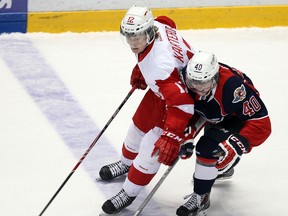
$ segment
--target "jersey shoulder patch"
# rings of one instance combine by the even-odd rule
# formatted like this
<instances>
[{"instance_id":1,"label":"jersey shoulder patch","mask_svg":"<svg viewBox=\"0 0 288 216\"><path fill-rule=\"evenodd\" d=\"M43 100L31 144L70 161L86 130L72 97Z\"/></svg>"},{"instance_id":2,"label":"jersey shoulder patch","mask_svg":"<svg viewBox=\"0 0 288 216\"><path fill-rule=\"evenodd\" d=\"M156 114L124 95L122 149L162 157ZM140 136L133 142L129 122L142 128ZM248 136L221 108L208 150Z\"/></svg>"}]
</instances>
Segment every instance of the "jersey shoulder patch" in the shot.
<instances>
[{"instance_id":1,"label":"jersey shoulder patch","mask_svg":"<svg viewBox=\"0 0 288 216\"><path fill-rule=\"evenodd\" d=\"M243 101L246 97L247 93L244 85L242 83L241 86L237 87L234 91L233 95L234 97L232 101L232 103L237 103Z\"/></svg>"}]
</instances>

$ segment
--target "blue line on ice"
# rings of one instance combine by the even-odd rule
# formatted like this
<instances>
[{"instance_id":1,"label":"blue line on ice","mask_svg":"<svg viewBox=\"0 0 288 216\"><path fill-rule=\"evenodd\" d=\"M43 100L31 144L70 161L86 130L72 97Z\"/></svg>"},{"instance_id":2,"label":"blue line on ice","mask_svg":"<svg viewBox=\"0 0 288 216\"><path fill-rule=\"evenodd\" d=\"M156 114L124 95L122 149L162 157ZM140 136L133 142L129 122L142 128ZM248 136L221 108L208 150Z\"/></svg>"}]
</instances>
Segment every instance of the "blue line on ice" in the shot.
<instances>
[{"instance_id":1,"label":"blue line on ice","mask_svg":"<svg viewBox=\"0 0 288 216\"><path fill-rule=\"evenodd\" d=\"M2 58L27 92L33 99L35 103L39 108L52 126L73 153L77 162L80 159L100 131L93 121L81 107L68 90L49 64L47 64L45 59L27 36L20 39L16 37L5 37L0 44L0 54ZM93 180L102 165L117 159L120 157L103 134L94 147L90 152L83 162L82 165ZM108 197L116 194L122 187L123 178L116 181L112 184L96 183L100 190ZM145 189L134 202L132 206L127 209L123 210L122 215L129 215L136 210L148 193ZM146 213L161 208L154 199L149 202L149 209L146 207Z\"/></svg>"},{"instance_id":2,"label":"blue line on ice","mask_svg":"<svg viewBox=\"0 0 288 216\"><path fill-rule=\"evenodd\" d=\"M19 81L26 91L32 98L52 126L71 150L77 159L79 160L97 135L100 130L89 116L85 112L71 94L57 75L50 65L46 63L45 59L29 39L25 38L21 38L21 40L12 38L8 39L6 37L6 41L0 44L2 58L6 63L12 72ZM106 156L105 152L109 152L109 157L117 158L119 157L113 147L103 135L101 137L83 163L84 167L93 178L97 170L102 166Z\"/></svg>"}]
</instances>

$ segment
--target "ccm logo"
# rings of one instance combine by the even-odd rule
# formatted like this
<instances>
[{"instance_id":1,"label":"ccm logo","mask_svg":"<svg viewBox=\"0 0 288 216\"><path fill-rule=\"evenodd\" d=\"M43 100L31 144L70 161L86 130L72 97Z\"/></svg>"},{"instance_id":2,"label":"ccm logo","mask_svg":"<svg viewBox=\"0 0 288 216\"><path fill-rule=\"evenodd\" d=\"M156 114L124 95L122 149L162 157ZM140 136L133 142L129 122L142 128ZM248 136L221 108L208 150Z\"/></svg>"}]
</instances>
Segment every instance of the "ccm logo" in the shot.
<instances>
[{"instance_id":1,"label":"ccm logo","mask_svg":"<svg viewBox=\"0 0 288 216\"><path fill-rule=\"evenodd\" d=\"M237 138L236 137L232 135L230 138L232 140L240 147L243 152L246 152L246 149L242 142Z\"/></svg>"},{"instance_id":2,"label":"ccm logo","mask_svg":"<svg viewBox=\"0 0 288 216\"><path fill-rule=\"evenodd\" d=\"M178 141L179 142L183 141L182 140L180 137L170 132L164 131L163 131L162 135L164 135Z\"/></svg>"},{"instance_id":3,"label":"ccm logo","mask_svg":"<svg viewBox=\"0 0 288 216\"><path fill-rule=\"evenodd\" d=\"M0 9L4 9L2 8L6 9L10 9L12 6L12 0L0 0Z\"/></svg>"}]
</instances>

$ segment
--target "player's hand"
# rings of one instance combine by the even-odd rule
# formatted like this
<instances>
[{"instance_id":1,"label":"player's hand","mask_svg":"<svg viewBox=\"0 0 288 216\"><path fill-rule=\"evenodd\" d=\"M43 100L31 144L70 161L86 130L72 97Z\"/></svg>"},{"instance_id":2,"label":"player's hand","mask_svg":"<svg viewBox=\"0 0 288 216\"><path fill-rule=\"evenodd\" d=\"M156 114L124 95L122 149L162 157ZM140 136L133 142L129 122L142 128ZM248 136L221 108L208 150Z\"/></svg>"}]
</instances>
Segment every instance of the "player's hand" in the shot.
<instances>
[{"instance_id":1,"label":"player's hand","mask_svg":"<svg viewBox=\"0 0 288 216\"><path fill-rule=\"evenodd\" d=\"M180 146L180 142L183 140L176 135L170 132L164 131L160 138L158 139L154 145L155 146L151 155L152 156L157 156L158 154L158 160L159 162L169 166L171 166L178 156L179 154Z\"/></svg>"},{"instance_id":2,"label":"player's hand","mask_svg":"<svg viewBox=\"0 0 288 216\"><path fill-rule=\"evenodd\" d=\"M191 125L187 126L184 132L184 140L182 141L179 155L181 159L188 159L193 155L194 145L193 146L194 141L193 137L195 132Z\"/></svg>"},{"instance_id":3,"label":"player's hand","mask_svg":"<svg viewBox=\"0 0 288 216\"><path fill-rule=\"evenodd\" d=\"M242 141L234 135L232 133L228 138L228 139L220 143L218 149L213 152L213 157L218 157L218 161L216 165L216 169L217 167L219 174L223 173L227 171L233 167L240 161L242 154L247 153L249 150L250 146L248 142Z\"/></svg>"},{"instance_id":4,"label":"player's hand","mask_svg":"<svg viewBox=\"0 0 288 216\"><path fill-rule=\"evenodd\" d=\"M190 140L186 140L181 146L179 155L181 159L189 159L193 154L194 146L193 144L194 140L192 139L188 139Z\"/></svg>"},{"instance_id":5,"label":"player's hand","mask_svg":"<svg viewBox=\"0 0 288 216\"><path fill-rule=\"evenodd\" d=\"M138 66L138 64L136 64L136 65L132 71L131 77L130 79L130 83L133 87L135 84L137 88L140 89L145 90L147 87L147 85L143 76Z\"/></svg>"}]
</instances>

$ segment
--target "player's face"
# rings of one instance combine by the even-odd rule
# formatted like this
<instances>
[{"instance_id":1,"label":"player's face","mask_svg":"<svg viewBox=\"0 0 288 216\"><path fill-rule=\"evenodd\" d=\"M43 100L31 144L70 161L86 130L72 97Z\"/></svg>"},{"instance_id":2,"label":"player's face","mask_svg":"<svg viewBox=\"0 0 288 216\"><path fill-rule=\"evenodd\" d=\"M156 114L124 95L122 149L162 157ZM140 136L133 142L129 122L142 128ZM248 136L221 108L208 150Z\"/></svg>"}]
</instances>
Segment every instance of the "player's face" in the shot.
<instances>
[{"instance_id":1,"label":"player's face","mask_svg":"<svg viewBox=\"0 0 288 216\"><path fill-rule=\"evenodd\" d=\"M133 37L129 36L126 36L126 40L131 49L133 53L138 54L142 52L146 48L147 44L147 37L148 36L140 34L142 35L132 36Z\"/></svg>"},{"instance_id":2,"label":"player's face","mask_svg":"<svg viewBox=\"0 0 288 216\"><path fill-rule=\"evenodd\" d=\"M215 82L214 80L210 80L210 81L203 83L193 83L193 87L190 89L199 95L200 96L204 96L208 95L214 86L214 82Z\"/></svg>"}]
</instances>

